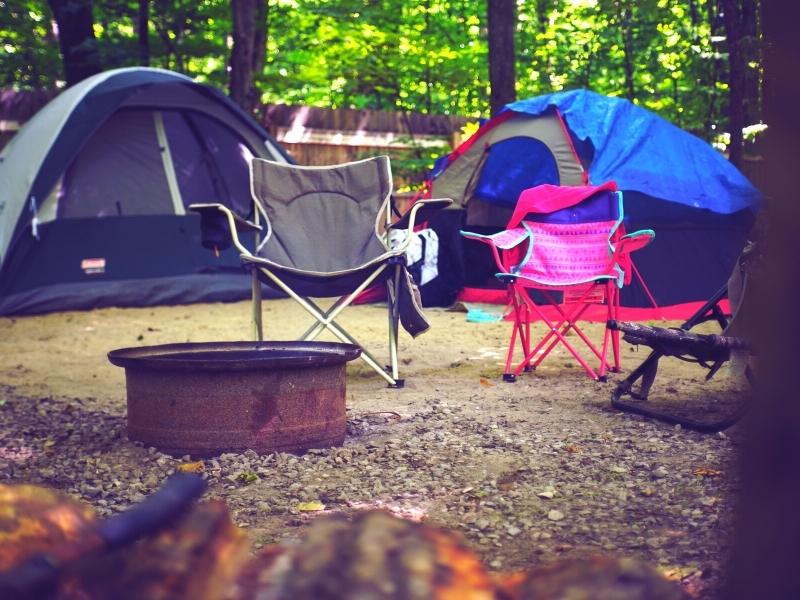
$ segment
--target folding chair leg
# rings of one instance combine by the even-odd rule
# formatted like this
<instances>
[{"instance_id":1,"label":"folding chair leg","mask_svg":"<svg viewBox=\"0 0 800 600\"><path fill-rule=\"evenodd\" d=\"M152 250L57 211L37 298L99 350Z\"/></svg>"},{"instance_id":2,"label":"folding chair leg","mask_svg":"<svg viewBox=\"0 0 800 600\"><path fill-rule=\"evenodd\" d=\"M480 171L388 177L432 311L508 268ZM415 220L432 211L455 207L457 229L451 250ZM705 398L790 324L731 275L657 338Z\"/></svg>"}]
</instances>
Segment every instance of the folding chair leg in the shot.
<instances>
[{"instance_id":1,"label":"folding chair leg","mask_svg":"<svg viewBox=\"0 0 800 600\"><path fill-rule=\"evenodd\" d=\"M612 352L614 361L614 365L612 371L617 373L621 372L620 344L620 332L612 329L611 334ZM609 302L609 312L611 316L610 318L615 320L617 319L620 302L620 291L613 282L609 282L610 294L613 294L613 302ZM606 327L606 332L608 332L608 327Z\"/></svg>"},{"instance_id":2,"label":"folding chair leg","mask_svg":"<svg viewBox=\"0 0 800 600\"><path fill-rule=\"evenodd\" d=\"M608 321L614 318L615 289L612 284L608 280L605 284L605 293L607 310L603 338L601 353L601 361L600 368L598 372L601 380L605 381L606 377L605 375L608 364L607 359L609 342L611 342L612 348L612 352L614 356L615 366L610 369L614 372L618 371L619 360L618 349L614 344L613 332L607 325Z\"/></svg>"},{"instance_id":3,"label":"folding chair leg","mask_svg":"<svg viewBox=\"0 0 800 600\"><path fill-rule=\"evenodd\" d=\"M517 337L521 339L523 350L523 356L526 356L529 343L528 339L529 329L529 315L525 303L520 303L516 287L512 284L509 289L510 302L514 311L515 321L513 328L506 359L503 376L504 381L513 383L516 379L516 375L512 371L513 356L516 345Z\"/></svg>"},{"instance_id":4,"label":"folding chair leg","mask_svg":"<svg viewBox=\"0 0 800 600\"><path fill-rule=\"evenodd\" d=\"M396 382L389 387L401 388L404 387L404 380L399 378L398 351L399 306L397 299L397 291L399 290L401 271L398 265L393 282L388 282L387 289L389 332L389 349L391 376Z\"/></svg>"},{"instance_id":5,"label":"folding chair leg","mask_svg":"<svg viewBox=\"0 0 800 600\"><path fill-rule=\"evenodd\" d=\"M256 341L263 341L262 311L262 302L261 285L256 271L254 268L251 273L251 284L252 324Z\"/></svg>"},{"instance_id":6,"label":"folding chair leg","mask_svg":"<svg viewBox=\"0 0 800 600\"><path fill-rule=\"evenodd\" d=\"M518 330L523 352L523 357L527 357L530 353L531 335L530 337L531 325L531 312L524 300L521 306L522 311L522 324ZM531 370L530 366L526 365L523 370L527 372Z\"/></svg>"},{"instance_id":7,"label":"folding chair leg","mask_svg":"<svg viewBox=\"0 0 800 600\"><path fill-rule=\"evenodd\" d=\"M531 310L535 311L544 324L548 327L549 331L533 350L528 353L525 358L516 368L513 373L515 377L534 361L532 367L536 368L560 341L584 369L587 374L594 380L604 380L604 372L599 375L587 362L576 349L565 337L570 330L574 331L589 348L601 361L601 368L603 368L602 356L582 331L575 323L588 308L587 304L579 305L570 315L564 312L546 291L542 290L546 297L559 313L561 319L556 325L540 311L529 295L525 294L522 298L526 306Z\"/></svg>"}]
</instances>

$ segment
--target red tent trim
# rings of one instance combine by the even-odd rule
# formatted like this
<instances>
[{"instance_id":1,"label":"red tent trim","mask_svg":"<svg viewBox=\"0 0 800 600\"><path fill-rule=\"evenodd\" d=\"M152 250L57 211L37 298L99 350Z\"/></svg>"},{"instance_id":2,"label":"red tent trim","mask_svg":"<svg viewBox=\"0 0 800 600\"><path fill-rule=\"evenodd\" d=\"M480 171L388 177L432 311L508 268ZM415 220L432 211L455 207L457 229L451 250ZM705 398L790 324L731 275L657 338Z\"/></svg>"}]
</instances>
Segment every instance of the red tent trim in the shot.
<instances>
[{"instance_id":1,"label":"red tent trim","mask_svg":"<svg viewBox=\"0 0 800 600\"><path fill-rule=\"evenodd\" d=\"M619 320L632 321L655 321L659 320L674 321L683 321L687 319L703 306L704 300L673 305L656 307L620 307L618 313ZM457 300L466 303L479 303L506 304L509 300L505 289L465 288L459 293ZM596 322L604 322L606 317L605 307L598 305L588 307L581 320ZM552 319L558 317L556 311L550 307L543 307L547 317ZM720 305L721 309L727 314L731 314L728 300L723 300ZM552 315L547 311L552 310Z\"/></svg>"}]
</instances>

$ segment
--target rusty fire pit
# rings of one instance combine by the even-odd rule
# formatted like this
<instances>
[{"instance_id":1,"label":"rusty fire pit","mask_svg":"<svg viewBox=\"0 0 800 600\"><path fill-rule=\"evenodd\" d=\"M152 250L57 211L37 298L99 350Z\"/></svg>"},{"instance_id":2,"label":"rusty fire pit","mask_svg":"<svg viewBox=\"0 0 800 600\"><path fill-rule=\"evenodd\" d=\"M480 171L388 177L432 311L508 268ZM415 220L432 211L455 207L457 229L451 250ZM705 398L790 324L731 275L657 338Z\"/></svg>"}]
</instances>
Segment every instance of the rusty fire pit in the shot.
<instances>
[{"instance_id":1,"label":"rusty fire pit","mask_svg":"<svg viewBox=\"0 0 800 600\"><path fill-rule=\"evenodd\" d=\"M357 358L361 351L358 346L338 343L310 342L220 342L216 343L189 343L117 349L107 355L112 364L126 368L128 434L130 439L140 441L172 455L210 456L224 452L239 452L249 449L262 453L277 451L294 452L342 444L346 433L345 378L346 362Z\"/></svg>"}]
</instances>

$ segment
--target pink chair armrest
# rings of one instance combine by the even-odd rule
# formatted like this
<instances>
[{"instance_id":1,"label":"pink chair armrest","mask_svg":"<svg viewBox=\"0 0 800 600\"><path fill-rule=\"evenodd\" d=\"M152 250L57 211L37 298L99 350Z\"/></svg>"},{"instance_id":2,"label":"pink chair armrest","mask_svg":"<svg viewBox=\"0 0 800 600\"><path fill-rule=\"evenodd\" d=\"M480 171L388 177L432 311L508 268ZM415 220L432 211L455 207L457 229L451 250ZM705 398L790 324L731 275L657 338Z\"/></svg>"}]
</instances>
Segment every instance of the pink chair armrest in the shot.
<instances>
[{"instance_id":1,"label":"pink chair armrest","mask_svg":"<svg viewBox=\"0 0 800 600\"><path fill-rule=\"evenodd\" d=\"M645 247L651 243L655 236L655 232L652 230L640 230L623 236L618 243L616 249L619 254L629 254Z\"/></svg>"},{"instance_id":2,"label":"pink chair armrest","mask_svg":"<svg viewBox=\"0 0 800 600\"><path fill-rule=\"evenodd\" d=\"M485 235L461 230L461 235L468 239L477 241L488 244L491 248L496 265L501 272L509 272L501 256L499 251L512 249L529 239L530 233L522 227L501 231L491 235Z\"/></svg>"},{"instance_id":3,"label":"pink chair armrest","mask_svg":"<svg viewBox=\"0 0 800 600\"><path fill-rule=\"evenodd\" d=\"M489 244L501 250L507 250L515 247L528 238L529 232L522 227L501 231L490 235L486 235L465 231L460 232L465 238Z\"/></svg>"},{"instance_id":4,"label":"pink chair armrest","mask_svg":"<svg viewBox=\"0 0 800 600\"><path fill-rule=\"evenodd\" d=\"M632 274L634 268L631 257L631 253L648 245L652 242L655 236L655 231L649 230L641 230L624 235L617 243L614 252L619 265L624 274L623 281L625 285L631 284Z\"/></svg>"}]
</instances>

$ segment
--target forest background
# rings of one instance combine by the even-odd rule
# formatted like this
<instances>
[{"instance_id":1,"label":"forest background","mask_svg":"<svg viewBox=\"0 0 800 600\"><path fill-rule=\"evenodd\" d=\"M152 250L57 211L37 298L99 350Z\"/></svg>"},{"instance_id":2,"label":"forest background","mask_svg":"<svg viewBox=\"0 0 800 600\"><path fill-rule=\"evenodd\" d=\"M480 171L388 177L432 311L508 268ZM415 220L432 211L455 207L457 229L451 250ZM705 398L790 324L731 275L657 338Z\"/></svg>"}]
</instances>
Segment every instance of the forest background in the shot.
<instances>
[{"instance_id":1,"label":"forest background","mask_svg":"<svg viewBox=\"0 0 800 600\"><path fill-rule=\"evenodd\" d=\"M174 70L227 90L240 105L256 115L264 103L486 117L508 101L576 87L627 98L726 150L732 162L740 166L749 140L762 130L763 49L759 0L364 0L0 0L0 88L49 90L69 85L103 69L144 64Z\"/></svg>"}]
</instances>

